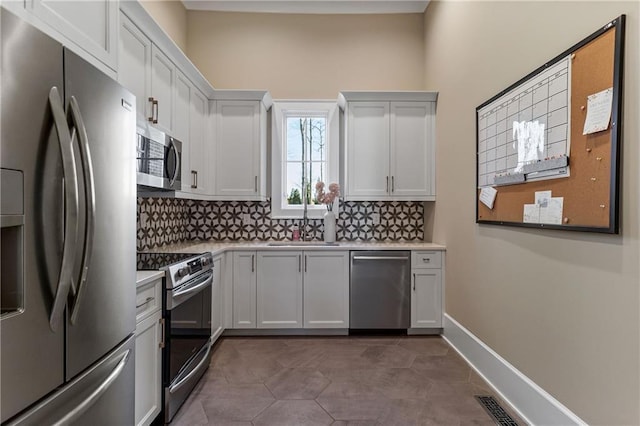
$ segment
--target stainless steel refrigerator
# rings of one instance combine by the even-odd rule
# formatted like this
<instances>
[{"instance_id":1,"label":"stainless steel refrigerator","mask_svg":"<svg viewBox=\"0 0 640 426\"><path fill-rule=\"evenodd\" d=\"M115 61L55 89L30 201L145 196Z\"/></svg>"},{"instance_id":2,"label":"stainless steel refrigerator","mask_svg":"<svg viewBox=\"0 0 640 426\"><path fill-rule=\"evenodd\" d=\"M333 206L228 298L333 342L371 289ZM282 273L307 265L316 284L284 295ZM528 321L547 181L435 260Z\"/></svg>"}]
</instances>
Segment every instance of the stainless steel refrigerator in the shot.
<instances>
[{"instance_id":1,"label":"stainless steel refrigerator","mask_svg":"<svg viewBox=\"0 0 640 426\"><path fill-rule=\"evenodd\" d=\"M25 424L128 425L134 422L135 240L136 229L135 168L135 98L110 78L55 41L0 7L1 54L0 193L1 224L0 415L2 424Z\"/></svg>"}]
</instances>

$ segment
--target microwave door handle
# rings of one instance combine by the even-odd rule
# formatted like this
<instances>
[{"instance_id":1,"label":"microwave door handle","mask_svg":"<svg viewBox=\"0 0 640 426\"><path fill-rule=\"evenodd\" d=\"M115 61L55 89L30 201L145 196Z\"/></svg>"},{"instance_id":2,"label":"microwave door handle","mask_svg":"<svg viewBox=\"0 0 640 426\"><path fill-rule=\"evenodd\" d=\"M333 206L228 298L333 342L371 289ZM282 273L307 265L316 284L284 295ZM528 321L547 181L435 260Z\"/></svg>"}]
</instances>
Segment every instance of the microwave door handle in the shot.
<instances>
[{"instance_id":1,"label":"microwave door handle","mask_svg":"<svg viewBox=\"0 0 640 426\"><path fill-rule=\"evenodd\" d=\"M77 137L83 172L85 194L86 217L85 221L86 225L84 237L83 252L80 271L80 276L77 293L74 300L70 320L72 325L76 322L82 297L83 291L86 287L86 283L93 250L93 243L95 231L95 183L91 155L89 145L89 141L86 129L77 100L74 96L71 96L70 102L71 116L75 125L75 134Z\"/></svg>"},{"instance_id":2,"label":"microwave door handle","mask_svg":"<svg viewBox=\"0 0 640 426\"><path fill-rule=\"evenodd\" d=\"M58 88L54 86L49 91L49 102L61 152L63 177L64 177L65 213L65 223L62 260L57 288L51 310L49 324L52 331L56 332L60 325L63 315L67 297L72 284L74 260L77 248L78 198L78 190L75 160L71 142L71 138Z\"/></svg>"},{"instance_id":3,"label":"microwave door handle","mask_svg":"<svg viewBox=\"0 0 640 426\"><path fill-rule=\"evenodd\" d=\"M173 186L177 178L180 171L180 156L178 152L177 148L174 142L173 138L169 138L170 142L170 152L171 150L174 152L175 158L175 169L172 178L170 179L169 186Z\"/></svg>"}]
</instances>

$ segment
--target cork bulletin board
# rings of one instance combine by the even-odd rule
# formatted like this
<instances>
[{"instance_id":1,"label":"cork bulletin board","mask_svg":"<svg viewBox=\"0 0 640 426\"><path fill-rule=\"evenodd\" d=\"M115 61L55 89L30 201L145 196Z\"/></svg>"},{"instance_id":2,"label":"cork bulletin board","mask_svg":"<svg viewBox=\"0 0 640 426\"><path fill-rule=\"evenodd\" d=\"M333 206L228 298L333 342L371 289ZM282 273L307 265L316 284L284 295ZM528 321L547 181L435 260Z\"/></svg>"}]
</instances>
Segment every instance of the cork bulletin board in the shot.
<instances>
[{"instance_id":1,"label":"cork bulletin board","mask_svg":"<svg viewBox=\"0 0 640 426\"><path fill-rule=\"evenodd\" d=\"M626 18L622 15L476 108L477 138L477 184L476 223L608 233L619 233L619 201L622 125L624 25Z\"/></svg>"}]
</instances>

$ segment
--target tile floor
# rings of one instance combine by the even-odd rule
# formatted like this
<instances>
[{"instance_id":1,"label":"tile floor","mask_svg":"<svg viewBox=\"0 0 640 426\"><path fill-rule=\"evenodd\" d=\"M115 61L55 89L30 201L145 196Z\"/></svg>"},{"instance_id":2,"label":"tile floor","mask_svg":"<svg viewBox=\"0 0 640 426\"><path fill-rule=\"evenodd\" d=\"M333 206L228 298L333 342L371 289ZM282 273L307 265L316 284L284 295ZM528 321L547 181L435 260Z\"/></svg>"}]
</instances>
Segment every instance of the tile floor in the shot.
<instances>
[{"instance_id":1,"label":"tile floor","mask_svg":"<svg viewBox=\"0 0 640 426\"><path fill-rule=\"evenodd\" d=\"M475 399L473 395L495 395L488 386L440 336L418 337L315 337L225 338L217 343L210 367L172 422L172 426L219 425L451 425L496 425L492 419ZM526 424L509 412L519 425Z\"/></svg>"}]
</instances>

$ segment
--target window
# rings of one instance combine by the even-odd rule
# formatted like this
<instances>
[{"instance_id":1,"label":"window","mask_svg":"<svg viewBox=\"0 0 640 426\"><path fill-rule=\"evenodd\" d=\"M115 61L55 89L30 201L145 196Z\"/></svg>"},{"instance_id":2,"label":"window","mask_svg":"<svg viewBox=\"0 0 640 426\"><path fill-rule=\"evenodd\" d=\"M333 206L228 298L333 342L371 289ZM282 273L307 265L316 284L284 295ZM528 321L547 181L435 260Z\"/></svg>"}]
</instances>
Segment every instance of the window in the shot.
<instances>
[{"instance_id":1,"label":"window","mask_svg":"<svg viewBox=\"0 0 640 426\"><path fill-rule=\"evenodd\" d=\"M272 164L272 218L302 218L304 197L306 197L308 216L312 218L321 218L327 207L315 202L315 184L320 181L326 184L339 181L338 170L338 109L336 103L324 101L304 102L281 101L274 103L273 111Z\"/></svg>"}]
</instances>

